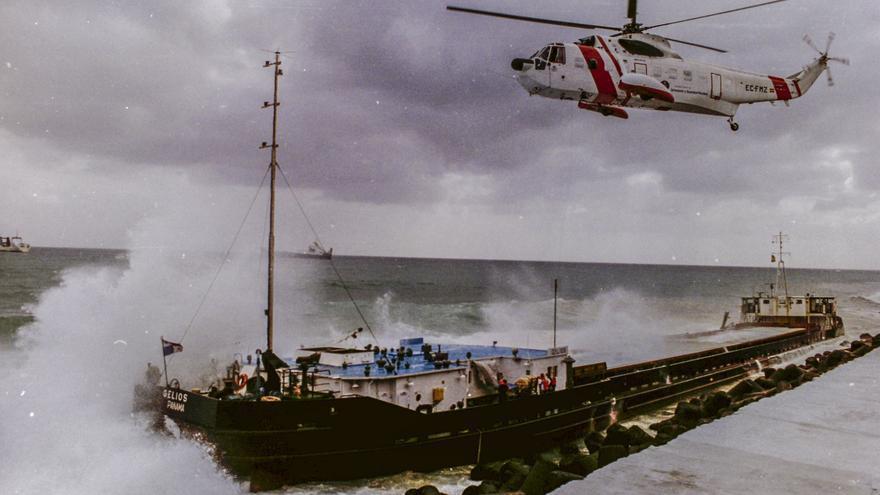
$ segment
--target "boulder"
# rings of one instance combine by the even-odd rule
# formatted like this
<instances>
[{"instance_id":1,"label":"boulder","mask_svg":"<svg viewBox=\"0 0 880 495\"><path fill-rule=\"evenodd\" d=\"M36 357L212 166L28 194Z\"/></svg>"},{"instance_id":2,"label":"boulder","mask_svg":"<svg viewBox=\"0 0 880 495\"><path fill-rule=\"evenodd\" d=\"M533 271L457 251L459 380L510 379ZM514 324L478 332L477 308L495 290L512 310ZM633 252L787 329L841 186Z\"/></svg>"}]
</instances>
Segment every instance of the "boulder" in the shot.
<instances>
[{"instance_id":1,"label":"boulder","mask_svg":"<svg viewBox=\"0 0 880 495\"><path fill-rule=\"evenodd\" d=\"M771 379L777 383L784 381L790 384L799 383L803 375L803 370L794 364L790 364L783 369L774 374Z\"/></svg>"},{"instance_id":2,"label":"boulder","mask_svg":"<svg viewBox=\"0 0 880 495\"><path fill-rule=\"evenodd\" d=\"M557 470L550 472L546 479L546 483L544 487L544 493L549 493L563 485L572 481L581 480L585 478L566 471Z\"/></svg>"},{"instance_id":3,"label":"boulder","mask_svg":"<svg viewBox=\"0 0 880 495\"><path fill-rule=\"evenodd\" d=\"M567 454L573 454L580 453L582 448L584 444L582 439L578 439L562 444L559 449L560 454L564 455Z\"/></svg>"},{"instance_id":4,"label":"boulder","mask_svg":"<svg viewBox=\"0 0 880 495\"><path fill-rule=\"evenodd\" d=\"M760 394L751 394L737 401L732 404L732 408L735 410L746 406L763 398L764 394L758 395ZM775 390L771 391L768 391L768 394L772 392L775 393Z\"/></svg>"},{"instance_id":5,"label":"boulder","mask_svg":"<svg viewBox=\"0 0 880 495\"><path fill-rule=\"evenodd\" d=\"M481 463L474 466L471 471L469 478L474 481L491 480L498 481L501 476L501 469L504 463L502 462L493 462L489 463Z\"/></svg>"},{"instance_id":6,"label":"boulder","mask_svg":"<svg viewBox=\"0 0 880 495\"><path fill-rule=\"evenodd\" d=\"M587 476L598 468L598 454L585 455L583 454L572 454L563 457L559 464L559 470L581 476Z\"/></svg>"},{"instance_id":7,"label":"boulder","mask_svg":"<svg viewBox=\"0 0 880 495\"><path fill-rule=\"evenodd\" d=\"M598 460L598 465L600 468L628 455L627 447L620 445L604 445L599 449Z\"/></svg>"},{"instance_id":8,"label":"boulder","mask_svg":"<svg viewBox=\"0 0 880 495\"><path fill-rule=\"evenodd\" d=\"M758 378L754 380L756 384L760 386L763 390L770 390L776 388L776 383L772 379L762 378Z\"/></svg>"},{"instance_id":9,"label":"boulder","mask_svg":"<svg viewBox=\"0 0 880 495\"><path fill-rule=\"evenodd\" d=\"M672 438L676 437L682 433L690 429L685 426L677 423L669 423L662 426L658 431L658 436L663 435Z\"/></svg>"},{"instance_id":10,"label":"boulder","mask_svg":"<svg viewBox=\"0 0 880 495\"><path fill-rule=\"evenodd\" d=\"M667 434L664 434L658 433L654 438L653 444L656 446L660 446L665 444L672 440L674 437L671 436Z\"/></svg>"},{"instance_id":11,"label":"boulder","mask_svg":"<svg viewBox=\"0 0 880 495\"><path fill-rule=\"evenodd\" d=\"M852 349L852 353L854 357L859 357L863 356L872 350L872 347L863 343L862 342L862 346L858 346L854 349ZM860 342L859 340L855 342Z\"/></svg>"},{"instance_id":12,"label":"boulder","mask_svg":"<svg viewBox=\"0 0 880 495\"><path fill-rule=\"evenodd\" d=\"M420 495L420 490L417 488L410 488L405 491L405 495Z\"/></svg>"},{"instance_id":13,"label":"boulder","mask_svg":"<svg viewBox=\"0 0 880 495\"><path fill-rule=\"evenodd\" d=\"M659 429L668 424L672 424L675 423L673 419L672 418L668 418L659 422L649 425L649 429L656 431L659 431Z\"/></svg>"},{"instance_id":14,"label":"boulder","mask_svg":"<svg viewBox=\"0 0 880 495\"><path fill-rule=\"evenodd\" d=\"M689 428L693 428L702 417L702 407L689 402L679 402L676 408L674 418L676 422Z\"/></svg>"},{"instance_id":15,"label":"boulder","mask_svg":"<svg viewBox=\"0 0 880 495\"><path fill-rule=\"evenodd\" d=\"M435 486L431 485L426 485L419 488L418 491L419 495L441 495L441 492Z\"/></svg>"},{"instance_id":16,"label":"boulder","mask_svg":"<svg viewBox=\"0 0 880 495\"><path fill-rule=\"evenodd\" d=\"M730 406L732 401L730 397L727 393L718 391L720 392L714 392L708 395L703 403L703 409L702 413L704 417L717 417L720 411ZM758 379L762 381L767 379ZM756 379L756 383L760 384Z\"/></svg>"},{"instance_id":17,"label":"boulder","mask_svg":"<svg viewBox=\"0 0 880 495\"><path fill-rule=\"evenodd\" d=\"M512 460L505 462L501 469L499 482L501 483L498 491L515 491L519 489L529 472L529 468L521 462L517 460Z\"/></svg>"},{"instance_id":18,"label":"boulder","mask_svg":"<svg viewBox=\"0 0 880 495\"><path fill-rule=\"evenodd\" d=\"M872 336L868 333L861 333L859 337L860 340L866 342L870 342L873 340L873 336Z\"/></svg>"},{"instance_id":19,"label":"boulder","mask_svg":"<svg viewBox=\"0 0 880 495\"><path fill-rule=\"evenodd\" d=\"M839 365L845 361L847 357L847 352L840 349L835 350L830 352L830 353L825 360L820 369L823 371L831 369Z\"/></svg>"},{"instance_id":20,"label":"boulder","mask_svg":"<svg viewBox=\"0 0 880 495\"><path fill-rule=\"evenodd\" d=\"M462 491L461 495L480 495L481 493L480 489L480 485L471 485L467 487Z\"/></svg>"},{"instance_id":21,"label":"boulder","mask_svg":"<svg viewBox=\"0 0 880 495\"><path fill-rule=\"evenodd\" d=\"M480 485L480 495L490 494L494 494L499 492L499 488L497 484L490 481L483 481Z\"/></svg>"},{"instance_id":22,"label":"boulder","mask_svg":"<svg viewBox=\"0 0 880 495\"><path fill-rule=\"evenodd\" d=\"M635 425L628 429L628 433L630 438L630 446L636 445L649 444L653 441L653 437L640 427Z\"/></svg>"},{"instance_id":23,"label":"boulder","mask_svg":"<svg viewBox=\"0 0 880 495\"><path fill-rule=\"evenodd\" d=\"M805 370L801 381L804 382L812 381L814 379L819 376L819 373L815 371L811 370Z\"/></svg>"},{"instance_id":24,"label":"boulder","mask_svg":"<svg viewBox=\"0 0 880 495\"><path fill-rule=\"evenodd\" d=\"M628 451L630 455L631 455L646 449L652 446L653 444L653 438L652 438L650 443L645 443L632 445L630 446Z\"/></svg>"},{"instance_id":25,"label":"boulder","mask_svg":"<svg viewBox=\"0 0 880 495\"><path fill-rule=\"evenodd\" d=\"M875 348L876 347L880 346L880 333L877 333L872 339L872 344Z\"/></svg>"},{"instance_id":26,"label":"boulder","mask_svg":"<svg viewBox=\"0 0 880 495\"><path fill-rule=\"evenodd\" d=\"M479 495L493 494L498 493L499 488L497 484L491 481L483 481L479 486Z\"/></svg>"},{"instance_id":27,"label":"boulder","mask_svg":"<svg viewBox=\"0 0 880 495\"><path fill-rule=\"evenodd\" d=\"M747 395L759 392L763 392L763 388L758 385L752 379L747 379L738 383L728 391L728 395L734 400L739 399Z\"/></svg>"},{"instance_id":28,"label":"boulder","mask_svg":"<svg viewBox=\"0 0 880 495\"><path fill-rule=\"evenodd\" d=\"M606 430L606 434L603 445L621 445L627 448L631 443L629 432L627 428L617 423L615 423Z\"/></svg>"},{"instance_id":29,"label":"boulder","mask_svg":"<svg viewBox=\"0 0 880 495\"><path fill-rule=\"evenodd\" d=\"M550 472L555 471L557 466L546 458L542 456L537 459L519 489L522 492L526 495L544 495L544 487L547 483Z\"/></svg>"},{"instance_id":30,"label":"boulder","mask_svg":"<svg viewBox=\"0 0 880 495\"><path fill-rule=\"evenodd\" d=\"M789 390L790 390L794 387L789 382L782 380L781 380L777 382L776 386L777 392L781 392Z\"/></svg>"},{"instance_id":31,"label":"boulder","mask_svg":"<svg viewBox=\"0 0 880 495\"><path fill-rule=\"evenodd\" d=\"M763 374L764 374L764 378L771 379L773 375L777 370L776 368L771 367L767 367L762 370Z\"/></svg>"},{"instance_id":32,"label":"boulder","mask_svg":"<svg viewBox=\"0 0 880 495\"><path fill-rule=\"evenodd\" d=\"M585 445L590 453L597 453L602 444L604 443L605 437L603 433L596 431L591 431L585 436L584 441Z\"/></svg>"}]
</instances>

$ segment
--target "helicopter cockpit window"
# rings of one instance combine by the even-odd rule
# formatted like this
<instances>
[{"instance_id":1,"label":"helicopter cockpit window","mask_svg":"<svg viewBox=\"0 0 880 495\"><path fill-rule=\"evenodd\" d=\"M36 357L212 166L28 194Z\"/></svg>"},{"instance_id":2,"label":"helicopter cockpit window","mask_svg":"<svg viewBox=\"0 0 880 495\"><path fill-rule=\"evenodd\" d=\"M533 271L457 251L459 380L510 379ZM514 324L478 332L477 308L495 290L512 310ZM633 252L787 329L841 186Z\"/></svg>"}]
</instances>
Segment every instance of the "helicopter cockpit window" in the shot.
<instances>
[{"instance_id":1,"label":"helicopter cockpit window","mask_svg":"<svg viewBox=\"0 0 880 495\"><path fill-rule=\"evenodd\" d=\"M633 54L651 57L664 57L664 52L652 45L641 41L629 39L619 39L618 42L625 50Z\"/></svg>"},{"instance_id":2,"label":"helicopter cockpit window","mask_svg":"<svg viewBox=\"0 0 880 495\"><path fill-rule=\"evenodd\" d=\"M551 49L549 61L554 63L563 64L565 63L565 50L564 46L555 46Z\"/></svg>"},{"instance_id":3,"label":"helicopter cockpit window","mask_svg":"<svg viewBox=\"0 0 880 495\"><path fill-rule=\"evenodd\" d=\"M550 48L549 46L543 49L538 56L538 58L545 60L549 60Z\"/></svg>"}]
</instances>

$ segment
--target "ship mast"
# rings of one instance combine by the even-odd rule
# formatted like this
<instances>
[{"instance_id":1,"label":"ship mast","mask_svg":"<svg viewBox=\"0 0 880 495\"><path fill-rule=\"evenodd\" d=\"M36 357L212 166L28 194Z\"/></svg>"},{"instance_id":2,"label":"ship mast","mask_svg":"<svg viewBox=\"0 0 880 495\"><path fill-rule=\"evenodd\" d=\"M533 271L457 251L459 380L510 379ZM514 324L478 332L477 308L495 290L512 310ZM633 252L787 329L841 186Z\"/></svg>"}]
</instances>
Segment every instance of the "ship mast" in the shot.
<instances>
[{"instance_id":1,"label":"ship mast","mask_svg":"<svg viewBox=\"0 0 880 495\"><path fill-rule=\"evenodd\" d=\"M776 270L776 285L777 291L780 286L780 278L782 281L782 285L784 293L785 299L786 316L789 316L790 311L789 302L789 297L783 256L791 253L783 252L783 246L784 240L787 236L780 231L777 235L774 236L773 243L777 245L777 251L775 255L771 255L771 261L775 261L777 265Z\"/></svg>"},{"instance_id":2,"label":"ship mast","mask_svg":"<svg viewBox=\"0 0 880 495\"><path fill-rule=\"evenodd\" d=\"M267 318L267 341L266 350L271 351L273 347L274 290L275 224L275 191L277 162L276 158L277 152L277 120L279 103L278 96L278 87L279 79L283 74L281 68L280 51L275 51L275 62L266 61L263 68L274 67L274 94L272 103L265 101L262 108L273 108L272 137L271 146L264 141L260 148L271 148L270 171L270 210L268 248L268 275L267 304L266 314Z\"/></svg>"}]
</instances>

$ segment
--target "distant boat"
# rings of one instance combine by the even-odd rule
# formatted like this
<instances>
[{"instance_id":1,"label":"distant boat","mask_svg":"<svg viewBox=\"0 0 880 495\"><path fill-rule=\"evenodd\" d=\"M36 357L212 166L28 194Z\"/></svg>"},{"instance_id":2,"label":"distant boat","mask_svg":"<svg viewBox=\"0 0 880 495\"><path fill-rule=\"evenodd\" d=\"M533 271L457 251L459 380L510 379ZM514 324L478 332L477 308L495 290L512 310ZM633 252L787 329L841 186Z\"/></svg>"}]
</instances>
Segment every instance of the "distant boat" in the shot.
<instances>
[{"instance_id":1,"label":"distant boat","mask_svg":"<svg viewBox=\"0 0 880 495\"><path fill-rule=\"evenodd\" d=\"M294 258L328 259L326 260L332 259L333 248L325 249L318 241L314 241L304 253L294 253Z\"/></svg>"},{"instance_id":2,"label":"distant boat","mask_svg":"<svg viewBox=\"0 0 880 495\"><path fill-rule=\"evenodd\" d=\"M26 244L20 236L6 237L0 236L0 252L11 252L26 253L30 251L31 247L27 242Z\"/></svg>"},{"instance_id":3,"label":"distant boat","mask_svg":"<svg viewBox=\"0 0 880 495\"><path fill-rule=\"evenodd\" d=\"M740 321L732 326L737 329L760 327L774 327L803 328L813 332L822 332L823 339L844 336L844 326L842 318L837 314L837 302L835 297L827 295L819 295L808 293L802 296L789 294L783 256L787 254L782 248L785 235L781 232L773 237L779 251L771 255L771 262L776 263L776 282L769 284L770 292L760 291L750 297L742 297ZM727 328L728 313L725 313L721 328Z\"/></svg>"}]
</instances>

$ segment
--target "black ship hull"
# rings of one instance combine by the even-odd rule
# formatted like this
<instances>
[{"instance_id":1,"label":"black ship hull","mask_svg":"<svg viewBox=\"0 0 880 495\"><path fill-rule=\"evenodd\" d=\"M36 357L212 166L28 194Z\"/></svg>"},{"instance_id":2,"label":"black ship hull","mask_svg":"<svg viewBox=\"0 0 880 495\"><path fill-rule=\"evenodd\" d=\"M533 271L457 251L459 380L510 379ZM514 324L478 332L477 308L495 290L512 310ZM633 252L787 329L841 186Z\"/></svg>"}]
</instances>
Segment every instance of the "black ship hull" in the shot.
<instances>
[{"instance_id":1,"label":"black ship hull","mask_svg":"<svg viewBox=\"0 0 880 495\"><path fill-rule=\"evenodd\" d=\"M410 470L424 471L520 456L550 448L590 430L602 429L612 422L683 396L700 392L743 377L759 362L767 357L816 342L829 335L822 332L799 330L772 337L716 349L595 372L591 366L573 367L571 386L556 392L501 401L494 397L485 405L469 404L467 408L425 414L368 397L297 399L268 402L248 400L219 400L197 393L167 387L163 389L162 410L182 427L214 444L219 461L239 477L266 476L280 483L363 478Z\"/></svg>"}]
</instances>

